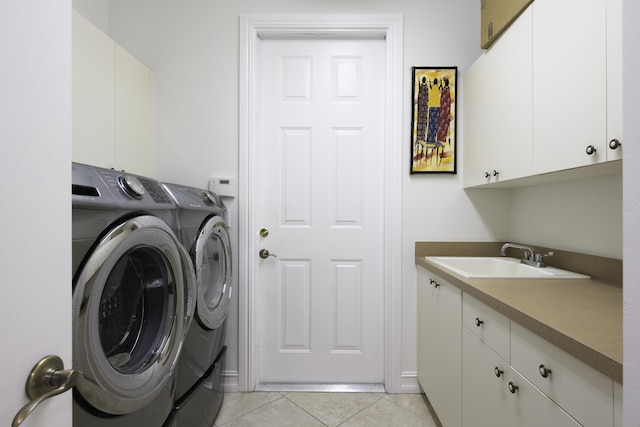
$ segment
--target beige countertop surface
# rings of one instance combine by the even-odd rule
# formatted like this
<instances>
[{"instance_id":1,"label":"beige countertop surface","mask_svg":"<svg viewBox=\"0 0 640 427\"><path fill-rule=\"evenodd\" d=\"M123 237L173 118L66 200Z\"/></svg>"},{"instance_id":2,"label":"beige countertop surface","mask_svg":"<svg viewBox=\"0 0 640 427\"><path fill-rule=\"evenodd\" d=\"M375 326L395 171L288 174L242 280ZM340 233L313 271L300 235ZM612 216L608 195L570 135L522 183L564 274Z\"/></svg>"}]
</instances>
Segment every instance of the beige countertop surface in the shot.
<instances>
[{"instance_id":1,"label":"beige countertop surface","mask_svg":"<svg viewBox=\"0 0 640 427\"><path fill-rule=\"evenodd\" d=\"M622 296L622 286L594 279L490 279L468 278L438 267L423 256L416 256L416 264L424 267L518 323L585 363L622 384L623 373Z\"/></svg>"}]
</instances>

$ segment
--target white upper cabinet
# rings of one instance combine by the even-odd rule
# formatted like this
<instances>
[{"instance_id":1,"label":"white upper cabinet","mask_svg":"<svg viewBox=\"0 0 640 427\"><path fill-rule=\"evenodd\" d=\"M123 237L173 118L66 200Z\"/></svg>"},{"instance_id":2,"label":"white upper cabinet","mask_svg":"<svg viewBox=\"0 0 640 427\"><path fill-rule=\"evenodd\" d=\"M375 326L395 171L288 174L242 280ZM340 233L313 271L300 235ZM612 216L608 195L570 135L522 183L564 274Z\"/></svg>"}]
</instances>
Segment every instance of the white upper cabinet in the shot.
<instances>
[{"instance_id":1,"label":"white upper cabinet","mask_svg":"<svg viewBox=\"0 0 640 427\"><path fill-rule=\"evenodd\" d=\"M115 168L115 129L114 125L115 119L114 91L115 83L115 43L106 35L93 26L90 22L74 11L73 15L72 62L73 60L72 78L72 157L74 161L109 168Z\"/></svg>"},{"instance_id":2,"label":"white upper cabinet","mask_svg":"<svg viewBox=\"0 0 640 427\"><path fill-rule=\"evenodd\" d=\"M622 0L607 0L607 139L608 143L607 150L607 160L613 160L622 159L623 125L623 63L622 12Z\"/></svg>"},{"instance_id":3,"label":"white upper cabinet","mask_svg":"<svg viewBox=\"0 0 640 427\"><path fill-rule=\"evenodd\" d=\"M145 65L120 46L116 45L116 58L115 67L116 71L115 100L115 142L116 168L151 177L155 176L155 76Z\"/></svg>"},{"instance_id":4,"label":"white upper cabinet","mask_svg":"<svg viewBox=\"0 0 640 427\"><path fill-rule=\"evenodd\" d=\"M155 78L152 71L74 10L73 15L73 70L72 85L73 97L72 112L73 116L72 151L72 161L108 168L113 168L151 177L155 177Z\"/></svg>"},{"instance_id":5,"label":"white upper cabinet","mask_svg":"<svg viewBox=\"0 0 640 427\"><path fill-rule=\"evenodd\" d=\"M464 75L464 186L471 186L532 175L532 13L529 7L500 38L472 66Z\"/></svg>"},{"instance_id":6,"label":"white upper cabinet","mask_svg":"<svg viewBox=\"0 0 640 427\"><path fill-rule=\"evenodd\" d=\"M607 49L606 0L536 0L533 8L533 71L534 173L542 173L588 165L606 160L607 148Z\"/></svg>"},{"instance_id":7,"label":"white upper cabinet","mask_svg":"<svg viewBox=\"0 0 640 427\"><path fill-rule=\"evenodd\" d=\"M553 181L557 179L576 178L620 171L619 163L609 163L622 158L622 21L621 0L536 0L497 41L464 75L464 185L469 188L488 184L506 187ZM581 168L598 164L598 168Z\"/></svg>"}]
</instances>

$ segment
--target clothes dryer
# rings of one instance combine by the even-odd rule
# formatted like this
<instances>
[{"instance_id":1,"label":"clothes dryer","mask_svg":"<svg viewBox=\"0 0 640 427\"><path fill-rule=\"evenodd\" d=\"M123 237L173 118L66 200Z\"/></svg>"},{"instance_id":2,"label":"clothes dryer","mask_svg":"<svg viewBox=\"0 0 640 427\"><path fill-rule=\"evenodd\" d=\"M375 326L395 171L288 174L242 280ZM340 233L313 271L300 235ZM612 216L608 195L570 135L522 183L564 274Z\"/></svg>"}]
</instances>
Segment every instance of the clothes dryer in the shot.
<instances>
[{"instance_id":1,"label":"clothes dryer","mask_svg":"<svg viewBox=\"0 0 640 427\"><path fill-rule=\"evenodd\" d=\"M226 348L224 342L226 320L232 291L232 282L231 248L227 223L228 211L219 197L210 191L181 185L164 183L164 187L174 199L178 207L174 229L185 247L189 252L195 268L196 282L196 306L194 318L184 343L184 348L179 360L176 376L176 401L173 416L179 427L206 427L213 426L224 396L221 375L225 365Z\"/></svg>"},{"instance_id":2,"label":"clothes dryer","mask_svg":"<svg viewBox=\"0 0 640 427\"><path fill-rule=\"evenodd\" d=\"M189 256L170 226L174 221L177 206L159 182L149 178L77 163L72 163L72 240L73 280L72 353L73 367L79 371L80 378L74 390L73 427L157 427L162 425L171 413L175 397L175 371L182 346L194 313L195 272Z\"/></svg>"}]
</instances>

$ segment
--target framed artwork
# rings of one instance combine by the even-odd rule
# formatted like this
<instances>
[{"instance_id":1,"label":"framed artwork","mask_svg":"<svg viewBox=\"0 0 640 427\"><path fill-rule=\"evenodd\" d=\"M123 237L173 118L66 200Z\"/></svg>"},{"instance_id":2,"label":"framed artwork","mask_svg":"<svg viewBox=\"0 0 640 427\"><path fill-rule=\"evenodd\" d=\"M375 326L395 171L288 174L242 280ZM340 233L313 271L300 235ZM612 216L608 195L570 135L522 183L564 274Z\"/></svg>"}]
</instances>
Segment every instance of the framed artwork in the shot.
<instances>
[{"instance_id":1,"label":"framed artwork","mask_svg":"<svg viewBox=\"0 0 640 427\"><path fill-rule=\"evenodd\" d=\"M411 137L411 174L422 173L456 173L456 104L457 82L457 67L412 67L412 114Z\"/></svg>"}]
</instances>

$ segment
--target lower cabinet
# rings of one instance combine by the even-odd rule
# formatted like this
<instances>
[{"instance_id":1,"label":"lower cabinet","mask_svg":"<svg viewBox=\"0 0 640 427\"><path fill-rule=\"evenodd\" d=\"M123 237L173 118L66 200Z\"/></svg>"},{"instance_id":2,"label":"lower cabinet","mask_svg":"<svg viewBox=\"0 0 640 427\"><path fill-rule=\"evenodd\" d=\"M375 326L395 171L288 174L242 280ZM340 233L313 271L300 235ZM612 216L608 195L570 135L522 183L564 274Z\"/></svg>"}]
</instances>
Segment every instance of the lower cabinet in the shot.
<instances>
[{"instance_id":1,"label":"lower cabinet","mask_svg":"<svg viewBox=\"0 0 640 427\"><path fill-rule=\"evenodd\" d=\"M418 381L444 427L464 427L541 426L568 427L575 426L596 427L619 426L622 419L622 386L475 298L422 267L418 265Z\"/></svg>"},{"instance_id":2,"label":"lower cabinet","mask_svg":"<svg viewBox=\"0 0 640 427\"><path fill-rule=\"evenodd\" d=\"M496 426L507 425L506 400L508 392L504 374L509 371L509 364L476 336L464 326L462 334L464 352L463 359L463 370L464 374L462 386L463 392L463 420L465 426Z\"/></svg>"},{"instance_id":3,"label":"lower cabinet","mask_svg":"<svg viewBox=\"0 0 640 427\"><path fill-rule=\"evenodd\" d=\"M461 290L422 268L418 266L418 381L444 427L460 427L462 423L461 415L462 401L462 353L461 330L462 325L461 314Z\"/></svg>"},{"instance_id":4,"label":"lower cabinet","mask_svg":"<svg viewBox=\"0 0 640 427\"><path fill-rule=\"evenodd\" d=\"M576 421L514 369L509 364L465 327L462 332L463 342L463 426L476 427L516 426L521 427L536 426L572 427L581 426Z\"/></svg>"},{"instance_id":5,"label":"lower cabinet","mask_svg":"<svg viewBox=\"0 0 640 427\"><path fill-rule=\"evenodd\" d=\"M589 427L612 426L614 417L613 388L613 380L548 342L515 322L512 322L511 333L511 365L527 378L538 388L563 408L584 426Z\"/></svg>"}]
</instances>

